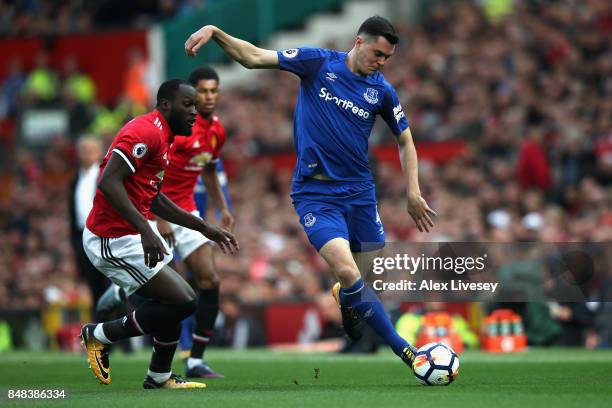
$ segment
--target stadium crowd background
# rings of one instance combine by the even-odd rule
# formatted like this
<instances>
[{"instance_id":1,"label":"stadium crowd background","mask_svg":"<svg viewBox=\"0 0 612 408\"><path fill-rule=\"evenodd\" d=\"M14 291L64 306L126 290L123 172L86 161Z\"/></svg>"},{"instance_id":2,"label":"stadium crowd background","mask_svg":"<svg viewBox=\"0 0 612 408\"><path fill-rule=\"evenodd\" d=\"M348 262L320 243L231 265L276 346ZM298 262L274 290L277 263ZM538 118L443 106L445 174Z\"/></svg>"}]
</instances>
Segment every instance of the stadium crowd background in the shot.
<instances>
[{"instance_id":1,"label":"stadium crowd background","mask_svg":"<svg viewBox=\"0 0 612 408\"><path fill-rule=\"evenodd\" d=\"M396 54L383 70L388 81L396 87L417 142L465 140L468 148L459 156L441 166L421 159L420 176L424 196L440 216L432 234L420 234L404 209L404 182L397 166L384 162L375 163L381 217L386 227L387 240L515 242L522 241L561 242L583 241L608 242L612 239L612 72L612 3L606 0L579 1L516 1L506 15L492 16L476 2L460 1L434 7L418 24L395 21L401 39ZM17 59L11 62L8 72L1 73L0 130L3 190L0 211L0 308L39 307L58 298L87 300L88 290L78 277L68 238L68 183L76 167L75 140L84 133L102 138L106 147L122 123L148 109L151 98L142 73L147 63L135 49L131 69L126 73L123 97L111 106L97 104L95 84L73 59L66 59L61 66L50 66L44 53L37 56L35 69L26 71ZM330 286L329 275L302 232L289 197L291 168L276 168L271 160L248 160L266 155L292 151L292 112L298 89L297 80L286 72L254 72L248 85L225 90L221 73L222 94L218 114L229 132L222 158L230 164L230 188L237 233L242 249L238 257L218 257L222 293L235 294L245 303L284 299L320 300ZM96 29L89 1L70 1L63 7L51 7L52 2L0 2L2 35L41 35L52 26L59 32L85 32ZM49 147L39 152L20 148L15 120L25 108L33 106L64 106L70 113L70 134L57 135ZM152 9L120 18L127 23L152 21L204 5L204 1L159 2ZM376 126L372 139L375 144L394 143L385 126ZM351 44L320 44L347 50ZM64 24L51 24L53 18Z\"/></svg>"}]
</instances>

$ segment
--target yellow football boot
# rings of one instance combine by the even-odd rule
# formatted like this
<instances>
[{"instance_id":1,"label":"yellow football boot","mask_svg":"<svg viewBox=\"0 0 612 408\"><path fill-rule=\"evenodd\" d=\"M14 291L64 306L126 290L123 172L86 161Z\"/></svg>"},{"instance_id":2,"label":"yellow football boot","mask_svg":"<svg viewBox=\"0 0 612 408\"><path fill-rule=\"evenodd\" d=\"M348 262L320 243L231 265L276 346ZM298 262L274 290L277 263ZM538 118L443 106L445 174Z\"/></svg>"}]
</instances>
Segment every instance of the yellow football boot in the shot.
<instances>
[{"instance_id":1,"label":"yellow football boot","mask_svg":"<svg viewBox=\"0 0 612 408\"><path fill-rule=\"evenodd\" d=\"M93 334L96 324L85 324L81 330L81 343L86 349L90 368L100 383L106 385L110 384L111 380L109 359L108 346L96 339Z\"/></svg>"}]
</instances>

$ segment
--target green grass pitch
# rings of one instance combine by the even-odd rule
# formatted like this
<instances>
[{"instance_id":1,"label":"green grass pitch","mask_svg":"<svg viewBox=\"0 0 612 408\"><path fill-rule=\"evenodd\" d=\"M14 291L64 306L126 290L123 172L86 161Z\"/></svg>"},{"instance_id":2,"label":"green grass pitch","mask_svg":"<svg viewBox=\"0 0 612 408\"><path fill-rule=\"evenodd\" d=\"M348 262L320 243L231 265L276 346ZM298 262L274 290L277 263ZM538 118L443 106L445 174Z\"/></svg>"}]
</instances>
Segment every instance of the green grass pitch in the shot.
<instances>
[{"instance_id":1,"label":"green grass pitch","mask_svg":"<svg viewBox=\"0 0 612 408\"><path fill-rule=\"evenodd\" d=\"M461 368L457 380L448 387L426 387L419 385L406 367L388 351L369 356L355 355L299 354L264 350L234 351L212 349L206 355L213 367L226 375L225 380L208 380L206 390L142 390L142 383L150 355L144 352L133 355L116 354L111 356L112 384L108 386L99 385L87 367L84 355L56 353L20 352L0 353L0 406L34 406L57 407L61 406L150 408L209 407L237 408L254 407L339 407L395 408L404 407L424 408L484 407L491 408L516 407L597 407L612 406L612 351L589 351L569 349L528 350L522 353L507 355L488 354L481 352L466 352L460 356ZM64 400L8 400L8 389L64 389L67 395ZM175 372L183 374L182 362L175 360ZM319 369L319 376L315 379L315 369Z\"/></svg>"}]
</instances>

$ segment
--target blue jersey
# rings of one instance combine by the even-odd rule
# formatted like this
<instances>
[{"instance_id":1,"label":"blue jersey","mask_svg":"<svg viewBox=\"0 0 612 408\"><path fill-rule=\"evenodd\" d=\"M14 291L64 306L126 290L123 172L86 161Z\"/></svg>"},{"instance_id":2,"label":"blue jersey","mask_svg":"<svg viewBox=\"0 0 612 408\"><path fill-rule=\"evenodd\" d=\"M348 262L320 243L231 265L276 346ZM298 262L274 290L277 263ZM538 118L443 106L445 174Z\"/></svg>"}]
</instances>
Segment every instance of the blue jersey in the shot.
<instances>
[{"instance_id":1,"label":"blue jersey","mask_svg":"<svg viewBox=\"0 0 612 408\"><path fill-rule=\"evenodd\" d=\"M368 140L377 115L381 115L394 134L398 135L409 126L395 91L380 72L367 76L361 76L350 71L346 63L348 53L318 48L300 48L278 51L279 65L280 69L291 72L299 76L301 80L300 91L294 115L294 143L297 156L297 163L293 179L293 192L298 191L305 178L318 174L323 174L336 181L342 182L371 184L373 180L368 161Z\"/></svg>"}]
</instances>

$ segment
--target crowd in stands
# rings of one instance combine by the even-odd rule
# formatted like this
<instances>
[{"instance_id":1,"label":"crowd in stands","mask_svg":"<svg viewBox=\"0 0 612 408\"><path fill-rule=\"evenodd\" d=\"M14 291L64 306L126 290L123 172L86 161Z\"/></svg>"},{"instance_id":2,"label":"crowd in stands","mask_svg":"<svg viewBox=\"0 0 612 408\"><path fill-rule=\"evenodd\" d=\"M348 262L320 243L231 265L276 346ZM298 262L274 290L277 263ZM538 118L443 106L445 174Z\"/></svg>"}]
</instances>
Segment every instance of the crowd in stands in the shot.
<instances>
[{"instance_id":1,"label":"crowd in stands","mask_svg":"<svg viewBox=\"0 0 612 408\"><path fill-rule=\"evenodd\" d=\"M177 16L187 15L212 3L215 0L143 0L135 1L107 0L65 0L61 1L51 0L1 0L0 5L0 37L26 37L89 33L93 31L125 27L144 28L153 23Z\"/></svg>"},{"instance_id":2,"label":"crowd in stands","mask_svg":"<svg viewBox=\"0 0 612 408\"><path fill-rule=\"evenodd\" d=\"M383 71L388 81L396 87L416 141L467 140L468 152L442 165L420 160L420 187L430 206L440 215L431 234L419 233L405 210L403 177L395 163L375 162L380 216L385 224L387 241L577 242L584 241L608 244L612 239L612 45L612 3L606 0L552 2L519 0L502 15L489 15L474 1L457 1L453 7L434 6L419 24L396 21L401 43ZM237 234L242 249L238 257L218 256L223 292L237 294L243 302L289 299L315 300L330 284L330 275L302 232L289 197L291 169L276 169L270 160L248 161L269 154L292 151L292 112L298 89L298 80L285 72L258 71L247 86L223 90L218 114L227 128L229 138L222 157L235 165L229 181ZM14 147L5 156L13 159L11 191L0 203L0 307L32 307L44 304L52 287L76 298L86 293L73 264L67 237L67 180L74 166L74 137L86 133L98 134L108 142L120 124L142 110L128 99L118 104L104 128L104 108L95 105L95 86L79 68L77 61L66 61L63 67L47 67L42 55L34 70L25 73L15 60L2 81L1 116L13 115L27 105L54 99L67 107L80 106L69 135L58 136L40 156ZM376 124L372 143L393 143L393 138L383 124ZM600 316L594 310L585 327L597 330ZM565 321L573 316L561 312L551 317ZM351 44L335 44L340 49Z\"/></svg>"}]
</instances>

